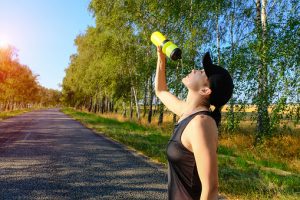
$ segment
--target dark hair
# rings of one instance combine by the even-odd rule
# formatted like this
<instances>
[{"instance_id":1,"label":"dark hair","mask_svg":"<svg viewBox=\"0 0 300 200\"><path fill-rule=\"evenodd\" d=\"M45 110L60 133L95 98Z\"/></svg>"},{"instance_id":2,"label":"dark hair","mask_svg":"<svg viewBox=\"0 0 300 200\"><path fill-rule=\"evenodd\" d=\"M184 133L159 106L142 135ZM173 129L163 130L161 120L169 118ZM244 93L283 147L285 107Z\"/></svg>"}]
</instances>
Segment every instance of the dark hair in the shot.
<instances>
[{"instance_id":1,"label":"dark hair","mask_svg":"<svg viewBox=\"0 0 300 200\"><path fill-rule=\"evenodd\" d=\"M221 120L221 112L222 106L216 106L212 113L211 113L213 118L215 121L217 125L217 127L219 127Z\"/></svg>"}]
</instances>

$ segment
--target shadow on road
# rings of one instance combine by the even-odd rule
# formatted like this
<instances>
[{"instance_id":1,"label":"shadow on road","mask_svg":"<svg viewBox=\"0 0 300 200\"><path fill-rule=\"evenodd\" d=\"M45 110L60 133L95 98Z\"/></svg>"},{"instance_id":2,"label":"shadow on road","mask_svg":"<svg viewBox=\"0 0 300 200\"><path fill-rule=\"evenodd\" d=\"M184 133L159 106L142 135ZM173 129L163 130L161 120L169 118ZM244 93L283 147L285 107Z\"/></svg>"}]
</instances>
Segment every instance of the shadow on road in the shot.
<instances>
[{"instance_id":1,"label":"shadow on road","mask_svg":"<svg viewBox=\"0 0 300 200\"><path fill-rule=\"evenodd\" d=\"M167 199L167 179L166 174L139 158L124 150L121 146L114 143L101 136L97 136L88 129L84 128L81 124L71 119L56 109L51 109L27 113L23 115L0 122L0 199L35 199L39 198L60 199Z\"/></svg>"}]
</instances>

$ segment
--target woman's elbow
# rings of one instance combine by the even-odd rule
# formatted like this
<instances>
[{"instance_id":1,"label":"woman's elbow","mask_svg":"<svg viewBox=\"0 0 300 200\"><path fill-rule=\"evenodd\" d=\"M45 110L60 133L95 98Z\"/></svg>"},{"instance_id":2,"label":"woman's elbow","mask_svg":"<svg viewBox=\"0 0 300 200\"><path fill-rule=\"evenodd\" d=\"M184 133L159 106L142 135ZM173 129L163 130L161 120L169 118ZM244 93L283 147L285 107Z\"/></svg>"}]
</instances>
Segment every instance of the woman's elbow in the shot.
<instances>
[{"instance_id":1,"label":"woman's elbow","mask_svg":"<svg viewBox=\"0 0 300 200\"><path fill-rule=\"evenodd\" d=\"M161 91L162 90L156 89L155 90L155 94L158 98L159 96L159 95Z\"/></svg>"},{"instance_id":2,"label":"woman's elbow","mask_svg":"<svg viewBox=\"0 0 300 200\"><path fill-rule=\"evenodd\" d=\"M167 88L166 87L160 88L156 87L155 90L155 95L158 96L159 96L160 93L164 91L167 91Z\"/></svg>"}]
</instances>

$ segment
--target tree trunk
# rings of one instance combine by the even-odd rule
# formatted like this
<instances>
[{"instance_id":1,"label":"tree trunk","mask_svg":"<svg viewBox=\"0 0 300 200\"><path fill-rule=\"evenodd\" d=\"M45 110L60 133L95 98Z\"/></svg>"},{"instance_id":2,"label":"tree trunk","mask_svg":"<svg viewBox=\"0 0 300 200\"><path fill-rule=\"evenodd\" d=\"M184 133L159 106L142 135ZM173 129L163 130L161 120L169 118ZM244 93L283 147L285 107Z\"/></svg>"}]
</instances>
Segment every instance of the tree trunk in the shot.
<instances>
[{"instance_id":1,"label":"tree trunk","mask_svg":"<svg viewBox=\"0 0 300 200\"><path fill-rule=\"evenodd\" d=\"M140 110L137 97L137 92L135 88L133 86L132 89L135 101L136 105L136 112L138 120L139 122L140 120Z\"/></svg>"},{"instance_id":2,"label":"tree trunk","mask_svg":"<svg viewBox=\"0 0 300 200\"><path fill-rule=\"evenodd\" d=\"M130 105L130 119L133 119L133 92L131 87L131 92Z\"/></svg>"},{"instance_id":3,"label":"tree trunk","mask_svg":"<svg viewBox=\"0 0 300 200\"><path fill-rule=\"evenodd\" d=\"M143 117L145 117L147 110L147 99L148 85L148 80L146 80L145 87L144 96L144 98L143 105L144 103L143 107L144 105Z\"/></svg>"},{"instance_id":4,"label":"tree trunk","mask_svg":"<svg viewBox=\"0 0 300 200\"><path fill-rule=\"evenodd\" d=\"M92 110L95 114L97 110L97 95L95 94L93 98L93 108Z\"/></svg>"},{"instance_id":5,"label":"tree trunk","mask_svg":"<svg viewBox=\"0 0 300 200\"><path fill-rule=\"evenodd\" d=\"M105 96L102 96L101 107L101 114L103 114L105 110Z\"/></svg>"},{"instance_id":6,"label":"tree trunk","mask_svg":"<svg viewBox=\"0 0 300 200\"><path fill-rule=\"evenodd\" d=\"M114 99L110 98L110 109L109 110L111 111L108 111L112 113L113 112L114 102L113 104L113 100Z\"/></svg>"},{"instance_id":7,"label":"tree trunk","mask_svg":"<svg viewBox=\"0 0 300 200\"><path fill-rule=\"evenodd\" d=\"M122 104L123 108L123 113L122 114L125 119L126 117L126 113L127 115L126 108L126 104L123 100Z\"/></svg>"},{"instance_id":8,"label":"tree trunk","mask_svg":"<svg viewBox=\"0 0 300 200\"><path fill-rule=\"evenodd\" d=\"M234 105L234 101L233 97L232 97L229 102L230 106L228 114L227 123L227 129L229 132L233 132L236 129L235 124L235 120ZM233 60L235 56L235 49L234 38L234 34L235 16L234 14L235 10L235 1L233 1L233 12L231 14L231 24L230 29L231 47L231 65L233 64Z\"/></svg>"},{"instance_id":9,"label":"tree trunk","mask_svg":"<svg viewBox=\"0 0 300 200\"><path fill-rule=\"evenodd\" d=\"M155 107L154 114L157 114L159 111L159 107L158 109L159 105L158 102L159 100L157 96L155 96Z\"/></svg>"},{"instance_id":10,"label":"tree trunk","mask_svg":"<svg viewBox=\"0 0 300 200\"><path fill-rule=\"evenodd\" d=\"M217 45L216 43L217 49L217 60L219 66L221 63L221 56L220 43L221 37L220 30L220 26L219 19L221 11L221 6L220 2L217 2L216 5L215 15L216 19L216 37L217 41L216 39Z\"/></svg>"},{"instance_id":11,"label":"tree trunk","mask_svg":"<svg viewBox=\"0 0 300 200\"><path fill-rule=\"evenodd\" d=\"M99 114L102 110L101 96L99 96L98 101L98 112Z\"/></svg>"},{"instance_id":12,"label":"tree trunk","mask_svg":"<svg viewBox=\"0 0 300 200\"><path fill-rule=\"evenodd\" d=\"M5 102L4 111L8 111L8 105L9 105L8 101Z\"/></svg>"},{"instance_id":13,"label":"tree trunk","mask_svg":"<svg viewBox=\"0 0 300 200\"><path fill-rule=\"evenodd\" d=\"M255 145L259 143L264 136L269 135L270 131L270 125L268 111L269 102L268 99L268 89L267 91L268 83L267 74L268 72L266 59L267 53L266 49L267 31L267 21L266 6L267 0L262 0L262 5L260 0L256 0L256 9L257 13L256 17L257 17L256 21L257 31L258 40L261 41L259 60L258 69L258 97L257 106L258 110L257 127L257 131L255 139Z\"/></svg>"},{"instance_id":14,"label":"tree trunk","mask_svg":"<svg viewBox=\"0 0 300 200\"><path fill-rule=\"evenodd\" d=\"M216 27L217 41L217 45L218 61L218 65L220 65L221 59L220 44L220 33L219 28L220 30L219 25L219 15L217 10L216 19Z\"/></svg>"},{"instance_id":15,"label":"tree trunk","mask_svg":"<svg viewBox=\"0 0 300 200\"><path fill-rule=\"evenodd\" d=\"M13 101L11 105L11 110L14 111L15 107L15 102Z\"/></svg>"},{"instance_id":16,"label":"tree trunk","mask_svg":"<svg viewBox=\"0 0 300 200\"><path fill-rule=\"evenodd\" d=\"M98 111L100 113L102 113L102 105L103 107L102 98L102 93L101 90L99 94L98 101L99 106Z\"/></svg>"},{"instance_id":17,"label":"tree trunk","mask_svg":"<svg viewBox=\"0 0 300 200\"><path fill-rule=\"evenodd\" d=\"M154 94L153 90L152 86L153 88L152 75L149 80L150 81L149 84L150 82L149 87L149 91L148 89L149 93L149 106L148 119L148 123L150 124L152 120L152 111L153 113L152 109L153 99Z\"/></svg>"},{"instance_id":18,"label":"tree trunk","mask_svg":"<svg viewBox=\"0 0 300 200\"><path fill-rule=\"evenodd\" d=\"M99 111L99 100L97 95L97 98L95 100L95 113L98 113Z\"/></svg>"},{"instance_id":19,"label":"tree trunk","mask_svg":"<svg viewBox=\"0 0 300 200\"><path fill-rule=\"evenodd\" d=\"M163 103L161 102L159 105L159 113L158 126L162 125L163 121L164 107Z\"/></svg>"},{"instance_id":20,"label":"tree trunk","mask_svg":"<svg viewBox=\"0 0 300 200\"><path fill-rule=\"evenodd\" d=\"M109 112L110 103L109 98L110 97L106 96L106 112Z\"/></svg>"},{"instance_id":21,"label":"tree trunk","mask_svg":"<svg viewBox=\"0 0 300 200\"><path fill-rule=\"evenodd\" d=\"M93 103L93 99L94 98L90 97L88 108L88 111L91 112L92 110Z\"/></svg>"}]
</instances>

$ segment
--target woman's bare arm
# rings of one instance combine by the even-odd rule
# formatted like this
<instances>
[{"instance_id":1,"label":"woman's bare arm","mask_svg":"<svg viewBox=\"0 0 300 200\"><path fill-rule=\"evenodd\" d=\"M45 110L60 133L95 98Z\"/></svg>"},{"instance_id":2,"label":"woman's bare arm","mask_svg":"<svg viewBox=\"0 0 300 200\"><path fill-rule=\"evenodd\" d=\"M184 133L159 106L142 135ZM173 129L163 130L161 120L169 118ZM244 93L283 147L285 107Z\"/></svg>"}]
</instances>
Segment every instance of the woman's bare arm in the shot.
<instances>
[{"instance_id":1,"label":"woman's bare arm","mask_svg":"<svg viewBox=\"0 0 300 200\"><path fill-rule=\"evenodd\" d=\"M185 102L181 100L180 100L174 95L169 92L167 87L166 80L166 68L165 70L166 62L166 58L162 51L160 47L157 47L157 54L158 56L156 73L155 80L155 93L156 95L168 109L177 115L180 116L182 115L183 109L185 106Z\"/></svg>"},{"instance_id":2,"label":"woman's bare arm","mask_svg":"<svg viewBox=\"0 0 300 200\"><path fill-rule=\"evenodd\" d=\"M213 119L207 116L196 115L191 122L191 131L188 135L188 140L189 140L193 150L196 162L198 172L201 182L202 186L201 199L199 200L218 200L218 177L217 150L217 128Z\"/></svg>"},{"instance_id":3,"label":"woman's bare arm","mask_svg":"<svg viewBox=\"0 0 300 200\"><path fill-rule=\"evenodd\" d=\"M166 57L162 52L161 48L159 47L157 47L157 58L158 56L157 63L156 73L155 82L155 92L166 91L168 90L166 82L166 74L165 76L166 71L165 66L166 68Z\"/></svg>"}]
</instances>

